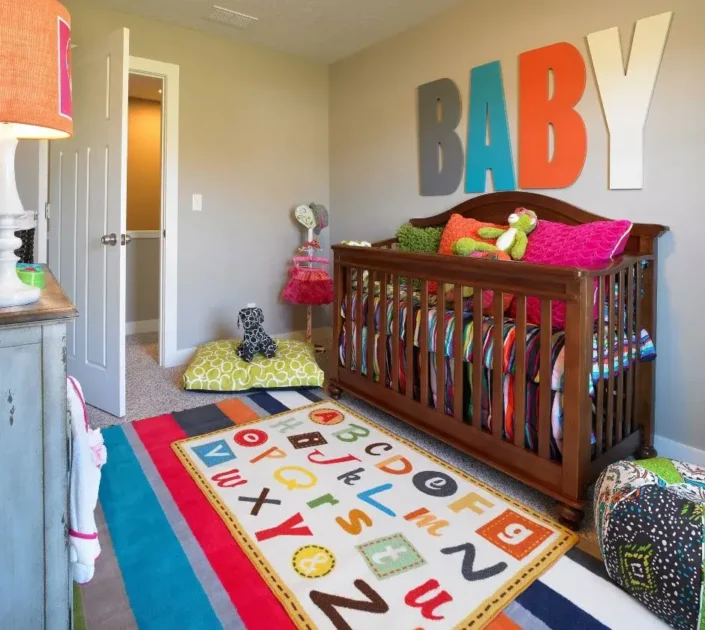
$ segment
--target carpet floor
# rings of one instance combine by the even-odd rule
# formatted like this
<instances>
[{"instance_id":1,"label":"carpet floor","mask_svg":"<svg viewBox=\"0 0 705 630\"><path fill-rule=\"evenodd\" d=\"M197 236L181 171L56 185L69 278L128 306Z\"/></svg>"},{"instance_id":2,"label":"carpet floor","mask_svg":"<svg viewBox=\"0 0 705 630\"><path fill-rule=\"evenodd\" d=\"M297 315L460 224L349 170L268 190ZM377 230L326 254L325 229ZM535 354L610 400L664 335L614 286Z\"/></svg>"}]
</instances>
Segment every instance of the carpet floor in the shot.
<instances>
[{"instance_id":1,"label":"carpet floor","mask_svg":"<svg viewBox=\"0 0 705 630\"><path fill-rule=\"evenodd\" d=\"M118 418L89 406L89 416L92 427L105 427L215 403L222 400L239 396L231 394L189 392L182 390L182 376L186 366L166 369L158 366L158 340L156 332L128 336L126 346L126 417ZM555 501L506 475L425 434L370 405L349 395L344 395L341 402L397 434L504 493L541 512L552 515ZM594 550L596 538L591 507L593 498L589 496L585 517L580 533L583 543ZM325 371L330 353L325 352L317 358Z\"/></svg>"}]
</instances>

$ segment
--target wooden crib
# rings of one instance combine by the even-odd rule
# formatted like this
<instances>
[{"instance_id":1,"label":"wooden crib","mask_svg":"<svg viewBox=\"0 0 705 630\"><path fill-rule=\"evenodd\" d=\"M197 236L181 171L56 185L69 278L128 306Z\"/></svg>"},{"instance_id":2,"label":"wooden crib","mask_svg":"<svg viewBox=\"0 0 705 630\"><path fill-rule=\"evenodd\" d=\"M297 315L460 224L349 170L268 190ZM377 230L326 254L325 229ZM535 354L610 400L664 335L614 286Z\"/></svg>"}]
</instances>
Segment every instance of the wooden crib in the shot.
<instances>
[{"instance_id":1,"label":"wooden crib","mask_svg":"<svg viewBox=\"0 0 705 630\"><path fill-rule=\"evenodd\" d=\"M638 347L639 331L645 328L656 342L657 238L668 229L661 225L634 224L624 255L605 268L598 271L452 256L407 253L396 250L396 238L380 242L370 248L334 245L334 333L335 355L328 389L335 399L344 391L359 397L423 431L557 499L557 516L567 525L577 527L582 519L587 488L608 464L634 454L641 458L656 456L653 448L655 363L642 361ZM493 321L506 322L502 294L512 294L516 299L513 438L508 440L501 421L493 420L491 430L482 426L481 395L473 395L469 420L463 400L463 387L455 381L452 416L447 412L444 383L436 382L436 395L429 398L429 377L434 367L439 381L447 370L445 351L429 355L429 282L452 286L453 304L444 314L454 320L452 339L445 340L445 325L435 326L436 348L452 347L452 358L448 360L457 380L463 373L463 287L473 288L473 304L483 305L482 291L492 290L495 296L490 316ZM551 387L538 385L537 447L529 450L525 443L527 297L541 299L540 330L552 330L552 300L566 303L562 457L551 457ZM517 207L531 208L542 219L574 225L604 219L564 202L526 191L484 194L437 216L410 221L416 227L443 226L454 213L484 221L502 224ZM352 332L375 320L375 299L364 300L362 292L374 286L391 287L391 336L386 308L379 308L379 340L365 345L366 366L388 366L390 378L362 369L363 335ZM494 418L503 418L503 326L493 327L490 409ZM628 362L604 375L601 367L591 395L594 338L601 358L607 339L628 339ZM407 313L414 313L412 290L404 298L400 283L416 279L419 332L415 349L413 317L406 317L406 331L400 331L400 308L406 300ZM551 335L540 335L539 383L552 383ZM416 359L419 386L400 387L400 356L412 370ZM610 307L603 325L596 325L594 306L596 286L601 319L603 303ZM481 392L481 369L471 369L473 392ZM473 326L473 347L482 348L482 326ZM342 336L347 340L342 358L337 346ZM625 331L637 331L635 342Z\"/></svg>"}]
</instances>

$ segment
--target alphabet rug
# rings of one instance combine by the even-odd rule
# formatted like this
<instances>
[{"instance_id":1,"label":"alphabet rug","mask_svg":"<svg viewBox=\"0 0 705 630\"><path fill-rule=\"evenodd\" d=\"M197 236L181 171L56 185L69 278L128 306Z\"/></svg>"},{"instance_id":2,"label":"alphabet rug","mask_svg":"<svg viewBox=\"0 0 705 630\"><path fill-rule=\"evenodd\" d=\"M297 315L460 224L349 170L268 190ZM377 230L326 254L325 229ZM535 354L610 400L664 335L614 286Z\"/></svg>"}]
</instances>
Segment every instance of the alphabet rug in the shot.
<instances>
[{"instance_id":1,"label":"alphabet rug","mask_svg":"<svg viewBox=\"0 0 705 630\"><path fill-rule=\"evenodd\" d=\"M265 582L284 607L295 625L301 629L454 628L482 628L574 545L579 539L574 533L338 403L328 400L208 434L175 441L171 447Z\"/></svg>"}]
</instances>

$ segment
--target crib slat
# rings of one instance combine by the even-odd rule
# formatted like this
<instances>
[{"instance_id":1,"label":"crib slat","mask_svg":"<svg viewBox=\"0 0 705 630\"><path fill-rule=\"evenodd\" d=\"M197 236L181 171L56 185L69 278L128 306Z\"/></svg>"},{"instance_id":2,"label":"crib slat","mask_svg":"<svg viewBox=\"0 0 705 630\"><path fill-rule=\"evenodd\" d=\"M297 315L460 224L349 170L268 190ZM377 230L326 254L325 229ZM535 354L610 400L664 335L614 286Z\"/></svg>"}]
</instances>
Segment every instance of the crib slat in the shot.
<instances>
[{"instance_id":1,"label":"crib slat","mask_svg":"<svg viewBox=\"0 0 705 630\"><path fill-rule=\"evenodd\" d=\"M345 368L352 371L352 349L353 345L352 326L353 319L352 304L352 271L350 267L345 267L345 277L346 305L345 312L346 316L345 323L346 336L345 357Z\"/></svg>"},{"instance_id":2,"label":"crib slat","mask_svg":"<svg viewBox=\"0 0 705 630\"><path fill-rule=\"evenodd\" d=\"M624 404L624 366L622 353L623 351L624 327L625 306L624 291L624 272L619 272L617 277L618 281L618 331L616 352L616 356L618 360L617 385L617 402L616 425L616 441L619 442L623 439Z\"/></svg>"},{"instance_id":3,"label":"crib slat","mask_svg":"<svg viewBox=\"0 0 705 630\"><path fill-rule=\"evenodd\" d=\"M607 386L607 419L605 433L605 448L608 450L612 448L614 437L614 408L615 404L614 397L614 381L613 358L614 352L615 330L614 312L615 310L615 277L613 273L608 276L608 304L607 347L607 367L608 371Z\"/></svg>"},{"instance_id":4,"label":"crib slat","mask_svg":"<svg viewBox=\"0 0 705 630\"><path fill-rule=\"evenodd\" d=\"M389 277L386 273L379 276L381 281L379 303L380 316L379 331L379 335L377 347L377 357L379 369L379 382L381 386L386 387L387 369L387 326L388 322L387 317L387 288L389 281Z\"/></svg>"},{"instance_id":5,"label":"crib slat","mask_svg":"<svg viewBox=\"0 0 705 630\"><path fill-rule=\"evenodd\" d=\"M407 276L406 283L407 294L406 299L406 334L405 332L406 369L405 374L406 396L413 400L414 378L413 349L414 347L414 330L415 320L413 304L413 282L411 278Z\"/></svg>"},{"instance_id":6,"label":"crib slat","mask_svg":"<svg viewBox=\"0 0 705 630\"><path fill-rule=\"evenodd\" d=\"M596 421L595 425L596 443L596 456L600 456L603 451L603 441L604 399L604 386L603 363L605 334L604 311L605 300L604 291L604 278L600 278L598 284L598 302L599 308L597 334L597 362L599 369L599 373L598 380L596 384Z\"/></svg>"},{"instance_id":7,"label":"crib slat","mask_svg":"<svg viewBox=\"0 0 705 630\"><path fill-rule=\"evenodd\" d=\"M437 293L436 348L436 376L437 404L436 408L439 413L445 413L445 383L446 379L445 374L445 311L444 284L440 279L437 283Z\"/></svg>"},{"instance_id":8,"label":"crib slat","mask_svg":"<svg viewBox=\"0 0 705 630\"><path fill-rule=\"evenodd\" d=\"M635 320L634 327L637 340L641 338L642 320L642 289L644 282L642 263L638 262L636 265L635 290ZM634 381L636 390L635 397L635 406L636 408L638 396L643 394L640 386L642 374L640 343L637 342L635 358L633 367L634 375Z\"/></svg>"},{"instance_id":9,"label":"crib slat","mask_svg":"<svg viewBox=\"0 0 705 630\"><path fill-rule=\"evenodd\" d=\"M428 284L427 280L421 280L420 297L421 302L420 307L419 361L420 395L420 401L422 405L428 406L429 400L429 368L428 339Z\"/></svg>"},{"instance_id":10,"label":"crib slat","mask_svg":"<svg viewBox=\"0 0 705 630\"><path fill-rule=\"evenodd\" d=\"M503 362L504 356L504 350L503 346L504 342L503 331L504 324L503 311L503 295L501 291L494 291L494 298L493 312L494 336L492 369L493 385L492 416L492 434L497 440L502 438L504 414L503 376L504 368Z\"/></svg>"},{"instance_id":11,"label":"crib slat","mask_svg":"<svg viewBox=\"0 0 705 630\"><path fill-rule=\"evenodd\" d=\"M360 268L356 268L357 280L357 297L355 313L355 325L357 333L356 340L356 371L358 375L362 376L363 357L362 350L363 326L363 284L364 286L363 276L364 270Z\"/></svg>"},{"instance_id":12,"label":"crib slat","mask_svg":"<svg viewBox=\"0 0 705 630\"><path fill-rule=\"evenodd\" d=\"M634 380L634 362L633 358L634 346L634 306L635 302L634 287L634 265L630 265L628 272L626 297L627 299L627 312L628 362L626 402L625 431L625 436L629 436L632 432L633 420L632 416L633 408Z\"/></svg>"},{"instance_id":13,"label":"crib slat","mask_svg":"<svg viewBox=\"0 0 705 630\"><path fill-rule=\"evenodd\" d=\"M375 330L375 286L376 272L370 269L368 279L368 298L367 321L367 376L370 382L374 382L374 358L376 349L375 344L376 337Z\"/></svg>"},{"instance_id":14,"label":"crib slat","mask_svg":"<svg viewBox=\"0 0 705 630\"><path fill-rule=\"evenodd\" d=\"M392 354L391 362L392 378L392 388L394 392L399 392L399 352L400 322L399 318L400 308L400 293L399 276L395 274L393 277L393 298L392 321L392 342L391 346Z\"/></svg>"},{"instance_id":15,"label":"crib slat","mask_svg":"<svg viewBox=\"0 0 705 630\"><path fill-rule=\"evenodd\" d=\"M516 295L516 329L515 348L516 362L514 396L514 442L517 447L524 448L525 442L525 431L526 375L526 295Z\"/></svg>"},{"instance_id":16,"label":"crib slat","mask_svg":"<svg viewBox=\"0 0 705 630\"><path fill-rule=\"evenodd\" d=\"M340 312L344 297L344 285L341 274L342 268L336 256L334 264L334 275L333 273L334 283L335 297L333 302L334 306L338 310L333 312L333 345L335 352L335 362L339 365L340 361L338 344L340 343L342 318ZM345 356L342 357L343 367L345 367Z\"/></svg>"},{"instance_id":17,"label":"crib slat","mask_svg":"<svg viewBox=\"0 0 705 630\"><path fill-rule=\"evenodd\" d=\"M453 345L454 367L454 416L457 421L463 422L464 411L463 406L463 309L463 289L461 285L455 285L454 292L454 332Z\"/></svg>"},{"instance_id":18,"label":"crib slat","mask_svg":"<svg viewBox=\"0 0 705 630\"><path fill-rule=\"evenodd\" d=\"M483 356L483 290L475 288L473 292L473 349L471 358L472 360L472 395L473 411L472 424L478 428L482 428L482 397L483 393L482 386Z\"/></svg>"},{"instance_id":19,"label":"crib slat","mask_svg":"<svg viewBox=\"0 0 705 630\"><path fill-rule=\"evenodd\" d=\"M551 411L551 385L552 375L551 354L552 332L552 306L550 300L541 300L540 358L539 393L538 451L540 456L545 459L550 459Z\"/></svg>"}]
</instances>

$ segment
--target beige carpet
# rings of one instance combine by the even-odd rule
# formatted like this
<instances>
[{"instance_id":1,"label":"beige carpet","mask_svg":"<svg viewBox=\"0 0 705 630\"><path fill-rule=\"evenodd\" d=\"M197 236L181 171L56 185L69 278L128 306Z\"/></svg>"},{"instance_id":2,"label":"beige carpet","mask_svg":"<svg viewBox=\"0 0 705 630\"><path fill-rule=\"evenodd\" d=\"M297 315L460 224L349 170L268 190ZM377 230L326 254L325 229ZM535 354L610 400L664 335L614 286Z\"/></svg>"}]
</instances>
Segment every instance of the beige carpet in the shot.
<instances>
[{"instance_id":1,"label":"beige carpet","mask_svg":"<svg viewBox=\"0 0 705 630\"><path fill-rule=\"evenodd\" d=\"M232 394L186 392L182 388L182 376L186 366L167 369L158 367L158 341L156 333L127 336L126 353L127 372L126 377L126 417L118 418L89 406L90 423L95 427L104 427L214 403L222 399L238 397ZM528 505L544 513L552 514L554 504L553 500L506 475L415 429L372 406L346 394L342 400L348 406L381 424L397 434L416 443L430 452ZM595 539L590 496L581 535L589 543L594 543ZM317 357L324 371L331 353L325 352Z\"/></svg>"}]
</instances>

